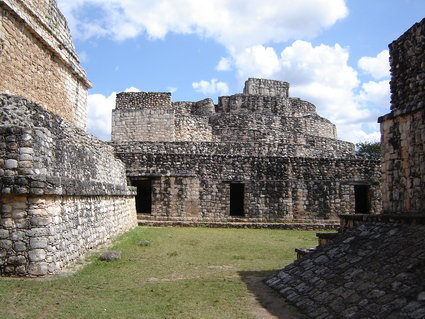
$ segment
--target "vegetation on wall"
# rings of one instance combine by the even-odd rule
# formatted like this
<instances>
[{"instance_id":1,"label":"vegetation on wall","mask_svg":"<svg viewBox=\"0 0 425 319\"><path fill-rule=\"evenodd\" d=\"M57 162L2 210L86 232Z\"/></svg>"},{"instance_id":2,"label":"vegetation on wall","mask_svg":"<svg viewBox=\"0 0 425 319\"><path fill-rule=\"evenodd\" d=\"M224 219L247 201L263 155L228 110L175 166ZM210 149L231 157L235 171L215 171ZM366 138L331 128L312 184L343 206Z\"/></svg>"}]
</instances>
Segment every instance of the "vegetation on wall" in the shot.
<instances>
[{"instance_id":1,"label":"vegetation on wall","mask_svg":"<svg viewBox=\"0 0 425 319\"><path fill-rule=\"evenodd\" d=\"M356 154L364 157L368 159L378 160L381 159L381 155L380 146L381 146L380 142L369 142L365 141L365 142L356 143Z\"/></svg>"}]
</instances>

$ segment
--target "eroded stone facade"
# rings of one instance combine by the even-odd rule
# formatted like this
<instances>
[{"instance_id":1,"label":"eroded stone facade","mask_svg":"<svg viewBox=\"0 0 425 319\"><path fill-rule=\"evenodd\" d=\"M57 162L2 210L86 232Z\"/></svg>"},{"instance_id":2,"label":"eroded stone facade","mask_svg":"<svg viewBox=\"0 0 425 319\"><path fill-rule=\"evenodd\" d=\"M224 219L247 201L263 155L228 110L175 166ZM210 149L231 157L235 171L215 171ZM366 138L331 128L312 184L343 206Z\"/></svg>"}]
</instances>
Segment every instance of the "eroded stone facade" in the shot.
<instances>
[{"instance_id":1,"label":"eroded stone facade","mask_svg":"<svg viewBox=\"0 0 425 319\"><path fill-rule=\"evenodd\" d=\"M81 67L73 45L69 30L65 19L56 6L56 1L44 0L2 0L0 6L0 92L23 96L35 102L80 128L85 129L86 125L86 110L87 90L91 85L87 79L85 71Z\"/></svg>"},{"instance_id":2,"label":"eroded stone facade","mask_svg":"<svg viewBox=\"0 0 425 319\"><path fill-rule=\"evenodd\" d=\"M125 231L137 225L134 200L135 191L127 186L124 164L115 158L112 147L79 129L34 103L20 97L0 94L0 249L0 275L40 276L59 272L67 265L92 249L106 243Z\"/></svg>"},{"instance_id":3,"label":"eroded stone facade","mask_svg":"<svg viewBox=\"0 0 425 319\"><path fill-rule=\"evenodd\" d=\"M385 213L416 213L423 214L425 207L425 197L423 196L425 187L425 160L424 156L425 132L425 19L414 25L411 29L390 45L392 78L391 83L392 112L380 118L383 150L383 207Z\"/></svg>"},{"instance_id":4,"label":"eroded stone facade","mask_svg":"<svg viewBox=\"0 0 425 319\"><path fill-rule=\"evenodd\" d=\"M113 148L85 132L87 89L90 85L75 53L67 25L54 0L2 0L0 4L0 205L0 275L15 276L42 276L61 272L65 267L91 250L107 243L114 238L137 225L134 197L135 189L127 186L124 164L114 156Z\"/></svg>"},{"instance_id":5,"label":"eroded stone facade","mask_svg":"<svg viewBox=\"0 0 425 319\"><path fill-rule=\"evenodd\" d=\"M260 79L249 79L245 85L244 93L220 97L216 106L211 99L194 102L171 102L171 93L121 93L117 95L117 106L113 112L112 127L112 144L118 157L125 162L129 181L140 188L139 201L149 202L147 206L140 205L139 210L147 218L151 217L177 219L194 218L220 220L236 217L260 220L338 220L338 214L359 212L376 213L380 211L379 162L365 160L356 156L353 144L337 140L335 125L317 114L314 104L288 96L289 84L285 82ZM358 201L363 201L364 206L360 209Z\"/></svg>"}]
</instances>

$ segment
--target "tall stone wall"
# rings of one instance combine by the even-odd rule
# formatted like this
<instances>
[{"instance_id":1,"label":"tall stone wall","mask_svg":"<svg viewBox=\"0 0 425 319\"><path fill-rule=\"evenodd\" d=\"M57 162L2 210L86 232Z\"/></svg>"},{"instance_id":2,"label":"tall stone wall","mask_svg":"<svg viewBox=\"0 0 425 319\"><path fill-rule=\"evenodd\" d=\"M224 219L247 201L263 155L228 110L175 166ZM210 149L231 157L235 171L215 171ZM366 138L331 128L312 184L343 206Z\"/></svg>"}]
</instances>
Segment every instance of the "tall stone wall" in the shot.
<instances>
[{"instance_id":1,"label":"tall stone wall","mask_svg":"<svg viewBox=\"0 0 425 319\"><path fill-rule=\"evenodd\" d=\"M423 146L425 142L425 25L425 19L415 25L390 45L391 63L391 72L392 112L380 118L382 138L383 170L383 206L384 212L425 213L425 199L422 192L425 187L425 163Z\"/></svg>"},{"instance_id":2,"label":"tall stone wall","mask_svg":"<svg viewBox=\"0 0 425 319\"><path fill-rule=\"evenodd\" d=\"M0 93L14 94L23 96L35 102L80 128L85 129L87 113L86 109L87 89L91 86L84 71L81 67L73 45L69 30L65 19L57 8L56 1L41 0L43 1L2 0L0 4L0 75Z\"/></svg>"},{"instance_id":3,"label":"tall stone wall","mask_svg":"<svg viewBox=\"0 0 425 319\"><path fill-rule=\"evenodd\" d=\"M113 148L63 120L34 103L20 97L2 94L0 100L0 201L0 275L39 276L60 272L62 268L94 248L106 243L125 231L137 225L134 199L135 191L127 186L124 164L113 156Z\"/></svg>"}]
</instances>

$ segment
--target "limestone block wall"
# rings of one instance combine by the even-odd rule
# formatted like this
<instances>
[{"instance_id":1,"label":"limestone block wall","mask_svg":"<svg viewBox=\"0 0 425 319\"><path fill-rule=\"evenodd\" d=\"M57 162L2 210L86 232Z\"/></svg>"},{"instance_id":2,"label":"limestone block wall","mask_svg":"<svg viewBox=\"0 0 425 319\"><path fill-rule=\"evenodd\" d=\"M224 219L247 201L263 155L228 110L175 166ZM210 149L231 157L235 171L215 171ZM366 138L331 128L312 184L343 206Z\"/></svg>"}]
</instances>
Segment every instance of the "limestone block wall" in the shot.
<instances>
[{"instance_id":1,"label":"limestone block wall","mask_svg":"<svg viewBox=\"0 0 425 319\"><path fill-rule=\"evenodd\" d=\"M20 95L32 100L80 128L85 129L86 125L86 111L87 89L91 86L84 71L80 66L65 19L57 8L55 1L35 1L5 0L0 2L0 72L2 76L0 80L0 93L4 93Z\"/></svg>"},{"instance_id":2,"label":"limestone block wall","mask_svg":"<svg viewBox=\"0 0 425 319\"><path fill-rule=\"evenodd\" d=\"M391 110L406 111L416 108L425 107L425 42L423 37L425 36L425 17L421 22L417 23L396 40L389 45L390 50L391 80Z\"/></svg>"},{"instance_id":3,"label":"limestone block wall","mask_svg":"<svg viewBox=\"0 0 425 319\"><path fill-rule=\"evenodd\" d=\"M166 141L175 141L175 112L170 109L154 109L148 108L146 109L114 109L112 115L112 124L111 137L112 141L122 142L133 141L155 141L159 142Z\"/></svg>"},{"instance_id":4,"label":"limestone block wall","mask_svg":"<svg viewBox=\"0 0 425 319\"><path fill-rule=\"evenodd\" d=\"M167 152L131 152L127 150L121 154L117 148L117 156L126 163L129 178L141 176L155 178L161 176L166 179L173 177L198 179L199 183L192 191L199 192L199 218L228 218L230 214L230 183L244 183L245 217L263 219L304 219L308 220L327 219L336 220L341 213L354 213L355 197L355 184L368 185L370 194L370 213L377 213L381 210L379 181L380 167L378 162L355 159L338 159L290 158L267 156L263 157L235 155L230 152L226 155L198 154L174 154ZM178 207L174 205L172 210L167 204L172 200L154 195L151 199L158 205L171 217L179 216L188 217L182 206ZM179 198L181 193L154 185L155 192L166 193L161 196ZM181 184L191 188L193 183ZM160 210L153 210L153 216Z\"/></svg>"},{"instance_id":5,"label":"limestone block wall","mask_svg":"<svg viewBox=\"0 0 425 319\"><path fill-rule=\"evenodd\" d=\"M209 124L209 118L204 116L193 116L189 117L185 116L177 116L174 123L175 127L175 140L183 142L187 141L190 142L190 141L194 142L203 141L205 142L212 141L213 137L211 126ZM169 139L164 141L170 141Z\"/></svg>"},{"instance_id":6,"label":"limestone block wall","mask_svg":"<svg viewBox=\"0 0 425 319\"><path fill-rule=\"evenodd\" d=\"M135 190L127 186L124 164L114 157L112 147L100 141L32 102L17 96L0 95L0 190L1 194L0 219L0 245L2 249L0 255L0 275L39 276L58 272L66 265L85 254L89 250L107 242L127 230L137 225L134 200Z\"/></svg>"},{"instance_id":7,"label":"limestone block wall","mask_svg":"<svg viewBox=\"0 0 425 319\"><path fill-rule=\"evenodd\" d=\"M127 92L117 94L116 103L116 109L171 109L171 93L163 92Z\"/></svg>"},{"instance_id":8,"label":"limestone block wall","mask_svg":"<svg viewBox=\"0 0 425 319\"><path fill-rule=\"evenodd\" d=\"M383 206L384 212L413 213L423 214L425 207L425 200L423 194L425 183L424 145L425 141L425 47L425 19L415 25L390 45L391 65L392 78L391 83L392 101L392 112L380 118L382 139L383 169Z\"/></svg>"},{"instance_id":9,"label":"limestone block wall","mask_svg":"<svg viewBox=\"0 0 425 319\"><path fill-rule=\"evenodd\" d=\"M289 83L285 82L272 80L264 79L249 78L245 83L244 94L247 95L254 95L273 96L288 97Z\"/></svg>"},{"instance_id":10,"label":"limestone block wall","mask_svg":"<svg viewBox=\"0 0 425 319\"><path fill-rule=\"evenodd\" d=\"M152 210L152 214L156 216L189 217L199 217L200 207L200 198L199 194L200 188L199 181L196 177L170 176L163 176L153 180L153 187L154 191L152 195L153 203Z\"/></svg>"},{"instance_id":11,"label":"limestone block wall","mask_svg":"<svg viewBox=\"0 0 425 319\"><path fill-rule=\"evenodd\" d=\"M72 262L82 257L91 250L109 242L118 235L133 228L136 224L134 208L134 198L129 196L62 196L2 195L0 199L1 210L0 215L0 274L18 276L42 276L57 273Z\"/></svg>"}]
</instances>

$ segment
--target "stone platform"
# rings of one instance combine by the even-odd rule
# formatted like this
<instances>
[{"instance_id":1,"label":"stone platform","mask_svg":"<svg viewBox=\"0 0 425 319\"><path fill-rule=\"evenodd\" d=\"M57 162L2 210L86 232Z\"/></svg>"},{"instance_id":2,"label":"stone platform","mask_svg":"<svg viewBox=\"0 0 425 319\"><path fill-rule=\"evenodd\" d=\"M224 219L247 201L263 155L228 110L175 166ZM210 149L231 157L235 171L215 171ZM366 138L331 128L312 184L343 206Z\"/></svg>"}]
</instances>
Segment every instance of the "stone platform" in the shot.
<instances>
[{"instance_id":1,"label":"stone platform","mask_svg":"<svg viewBox=\"0 0 425 319\"><path fill-rule=\"evenodd\" d=\"M320 220L312 222L313 221L308 222L303 220L275 220L269 221L258 219L252 220L240 218L216 219L207 218L203 219L197 218L181 218L177 217L173 218L167 217L161 218L142 215L138 215L138 222L139 226L182 227L197 227L220 228L235 228L258 229L274 229L297 230L335 230L339 228L340 222L336 220Z\"/></svg>"}]
</instances>

